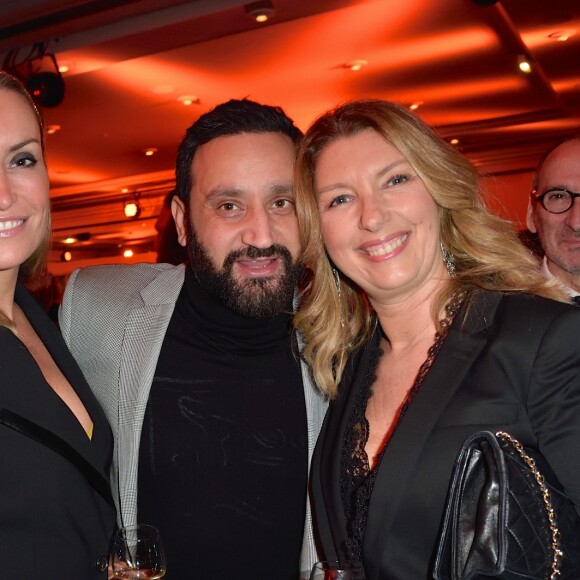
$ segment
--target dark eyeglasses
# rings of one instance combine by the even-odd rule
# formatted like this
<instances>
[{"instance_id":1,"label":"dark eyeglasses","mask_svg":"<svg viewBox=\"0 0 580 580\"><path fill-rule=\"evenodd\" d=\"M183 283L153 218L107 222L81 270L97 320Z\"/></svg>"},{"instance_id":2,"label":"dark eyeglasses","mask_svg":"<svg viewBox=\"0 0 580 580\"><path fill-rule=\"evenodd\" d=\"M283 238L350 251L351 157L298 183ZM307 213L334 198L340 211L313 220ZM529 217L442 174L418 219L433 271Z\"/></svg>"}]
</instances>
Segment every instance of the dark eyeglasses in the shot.
<instances>
[{"instance_id":1,"label":"dark eyeglasses","mask_svg":"<svg viewBox=\"0 0 580 580\"><path fill-rule=\"evenodd\" d=\"M547 211L554 214L561 214L566 212L572 208L575 198L580 197L580 193L575 193L565 189L559 188L554 188L549 190L538 196L534 196L535 200L540 202Z\"/></svg>"}]
</instances>

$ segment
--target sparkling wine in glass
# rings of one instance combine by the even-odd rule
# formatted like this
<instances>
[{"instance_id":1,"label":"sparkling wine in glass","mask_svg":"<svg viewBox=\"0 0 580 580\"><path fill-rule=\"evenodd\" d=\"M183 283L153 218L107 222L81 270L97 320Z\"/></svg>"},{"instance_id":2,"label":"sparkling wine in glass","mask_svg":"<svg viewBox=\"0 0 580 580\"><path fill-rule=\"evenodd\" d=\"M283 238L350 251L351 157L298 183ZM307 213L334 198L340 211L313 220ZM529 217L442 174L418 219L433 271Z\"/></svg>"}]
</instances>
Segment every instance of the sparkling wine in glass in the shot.
<instances>
[{"instance_id":1,"label":"sparkling wine in glass","mask_svg":"<svg viewBox=\"0 0 580 580\"><path fill-rule=\"evenodd\" d=\"M140 525L123 527L118 530L112 541L110 561L113 578L128 579L140 579L155 580L163 578L166 572L166 562L158 530L154 526L140 524Z\"/></svg>"},{"instance_id":2,"label":"sparkling wine in glass","mask_svg":"<svg viewBox=\"0 0 580 580\"><path fill-rule=\"evenodd\" d=\"M346 562L332 561L322 561L316 563L313 568L310 576L310 580L363 580L365 579L363 568Z\"/></svg>"}]
</instances>

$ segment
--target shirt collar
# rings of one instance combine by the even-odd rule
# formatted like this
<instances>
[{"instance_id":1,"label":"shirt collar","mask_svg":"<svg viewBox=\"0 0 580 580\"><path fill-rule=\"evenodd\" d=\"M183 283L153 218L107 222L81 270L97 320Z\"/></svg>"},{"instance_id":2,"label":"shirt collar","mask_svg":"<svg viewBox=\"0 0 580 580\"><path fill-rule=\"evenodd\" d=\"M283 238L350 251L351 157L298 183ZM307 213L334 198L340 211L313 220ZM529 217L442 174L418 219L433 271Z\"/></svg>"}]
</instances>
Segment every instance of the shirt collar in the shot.
<instances>
[{"instance_id":1,"label":"shirt collar","mask_svg":"<svg viewBox=\"0 0 580 580\"><path fill-rule=\"evenodd\" d=\"M557 279L551 272L548 267L547 262L547 258L548 257L544 256L542 264L542 271L545 277L550 280ZM558 280L566 293L572 298L576 297L577 293L576 291L568 287Z\"/></svg>"}]
</instances>

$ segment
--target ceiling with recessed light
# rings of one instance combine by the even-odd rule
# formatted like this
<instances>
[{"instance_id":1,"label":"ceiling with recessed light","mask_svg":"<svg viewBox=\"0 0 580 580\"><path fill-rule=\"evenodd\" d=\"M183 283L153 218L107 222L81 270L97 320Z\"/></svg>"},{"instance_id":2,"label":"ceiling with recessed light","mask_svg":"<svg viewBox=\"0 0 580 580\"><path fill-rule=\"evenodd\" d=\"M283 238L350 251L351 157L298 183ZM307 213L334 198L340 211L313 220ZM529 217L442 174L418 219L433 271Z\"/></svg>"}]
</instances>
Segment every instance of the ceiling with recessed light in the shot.
<instances>
[{"instance_id":1,"label":"ceiling with recessed light","mask_svg":"<svg viewBox=\"0 0 580 580\"><path fill-rule=\"evenodd\" d=\"M48 128L47 157L52 188L54 240L51 269L58 274L97 261L118 261L124 249L134 249L134 259L151 259L155 224L165 194L171 190L176 149L187 126L206 110L230 98L248 97L264 103L281 105L303 130L321 111L352 98L385 98L408 106L458 146L486 175L506 176L530 172L543 152L556 141L580 131L580 1L571 0L504 0L485 6L469 0L272 0L273 12L266 23L257 23L238 0L50 0L3 1L0 5L0 61L25 59L34 44L42 42L64 67L65 96L60 106L43 109ZM124 202L137 197L141 209L137 218L125 218ZM66 265L58 261L64 248L69 249L74 259ZM533 68L529 74L520 71L517 64L525 58ZM66 237L75 237L75 244L63 244Z\"/></svg>"}]
</instances>

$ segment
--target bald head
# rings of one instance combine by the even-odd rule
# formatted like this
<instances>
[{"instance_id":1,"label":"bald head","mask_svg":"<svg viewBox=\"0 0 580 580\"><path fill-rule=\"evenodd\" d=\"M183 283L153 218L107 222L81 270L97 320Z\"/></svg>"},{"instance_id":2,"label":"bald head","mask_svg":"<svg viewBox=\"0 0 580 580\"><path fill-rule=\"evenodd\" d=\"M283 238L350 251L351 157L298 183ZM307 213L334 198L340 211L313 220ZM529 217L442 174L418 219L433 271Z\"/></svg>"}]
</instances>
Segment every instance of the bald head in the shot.
<instances>
[{"instance_id":1,"label":"bald head","mask_svg":"<svg viewBox=\"0 0 580 580\"><path fill-rule=\"evenodd\" d=\"M527 219L528 228L533 232L537 232L546 257L549 270L567 286L580 292L580 201L576 197L572 206L568 211L558 214L550 213L535 198L552 189L564 189L573 193L580 193L580 138L573 138L559 145L547 155L537 171L534 183L535 193L529 203Z\"/></svg>"}]
</instances>

